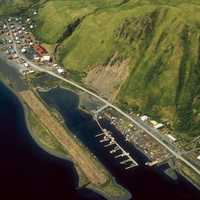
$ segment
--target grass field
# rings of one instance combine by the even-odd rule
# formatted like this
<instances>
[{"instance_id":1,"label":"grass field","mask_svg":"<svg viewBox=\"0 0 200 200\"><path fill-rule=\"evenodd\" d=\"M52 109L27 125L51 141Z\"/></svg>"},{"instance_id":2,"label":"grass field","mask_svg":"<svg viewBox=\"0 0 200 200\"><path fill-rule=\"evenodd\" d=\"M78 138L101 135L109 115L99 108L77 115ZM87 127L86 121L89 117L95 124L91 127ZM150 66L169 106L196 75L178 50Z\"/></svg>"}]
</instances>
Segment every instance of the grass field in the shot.
<instances>
[{"instance_id":1,"label":"grass field","mask_svg":"<svg viewBox=\"0 0 200 200\"><path fill-rule=\"evenodd\" d=\"M20 11L30 7L33 3L37 2L37 0L1 0L0 3L0 16L5 16L10 14L14 14L20 12Z\"/></svg>"},{"instance_id":2,"label":"grass field","mask_svg":"<svg viewBox=\"0 0 200 200\"><path fill-rule=\"evenodd\" d=\"M37 117L33 112L29 111L27 115L28 115L28 122L32 137L33 137L40 146L50 153L54 154L52 155L57 155L61 157L67 157L67 152L60 144L50 131L45 127L41 124Z\"/></svg>"},{"instance_id":3,"label":"grass field","mask_svg":"<svg viewBox=\"0 0 200 200\"><path fill-rule=\"evenodd\" d=\"M38 37L47 43L55 43L61 38L63 34L66 30L69 25L79 18L80 19L84 17L85 16L92 14L94 11L103 7L108 7L120 3L122 0L88 0L74 0L62 1L56 0L54 1L49 1L40 9L39 10L39 15L34 19L37 21L38 27L35 33Z\"/></svg>"}]
</instances>

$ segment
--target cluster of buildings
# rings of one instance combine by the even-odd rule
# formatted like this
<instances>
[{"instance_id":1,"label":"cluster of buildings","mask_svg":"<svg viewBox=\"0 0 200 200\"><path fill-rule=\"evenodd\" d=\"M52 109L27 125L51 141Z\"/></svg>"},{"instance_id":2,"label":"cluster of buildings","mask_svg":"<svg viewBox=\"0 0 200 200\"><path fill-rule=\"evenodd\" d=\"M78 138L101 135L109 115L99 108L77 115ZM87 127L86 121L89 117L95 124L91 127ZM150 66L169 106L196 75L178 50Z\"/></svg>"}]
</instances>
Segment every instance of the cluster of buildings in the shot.
<instances>
[{"instance_id":1,"label":"cluster of buildings","mask_svg":"<svg viewBox=\"0 0 200 200\"><path fill-rule=\"evenodd\" d=\"M114 125L124 136L126 141L133 144L135 146L139 149L152 161L147 164L150 165L153 163L153 165L160 163L165 162L169 159L170 155L170 153L161 145L148 134L144 131L132 123L131 123L126 119L122 117L124 116L119 116L110 108L108 108L101 113L101 118L107 118L113 126ZM179 140L173 135L169 133L168 129L166 128L164 124L151 119L149 116L145 115L141 115L137 114L136 116L132 113L128 113L134 118L138 117L137 118L137 120L144 124L148 125L148 127L151 127L155 132L156 136L160 138L161 140L177 149ZM194 163L198 166L200 166L200 157L198 152L195 147L194 150L189 150L189 154L185 152L184 156L189 160Z\"/></svg>"},{"instance_id":2,"label":"cluster of buildings","mask_svg":"<svg viewBox=\"0 0 200 200\"><path fill-rule=\"evenodd\" d=\"M59 66L53 62L53 57L49 54L47 49L38 41L35 38L31 32L31 30L35 28L36 27L30 17L25 18L19 17L9 17L8 19L0 24L1 28L0 37L2 39L4 48L8 57L8 59L16 60L17 63L22 64L24 68L24 69L20 71L25 75L29 73L33 73L34 71L35 70L29 68L31 67L22 58L25 57L30 61L45 68L46 67L59 74L63 75L65 72L64 68L63 68ZM37 15L37 11L33 11L33 15ZM16 53L15 45L17 48L18 53L17 51Z\"/></svg>"},{"instance_id":3,"label":"cluster of buildings","mask_svg":"<svg viewBox=\"0 0 200 200\"><path fill-rule=\"evenodd\" d=\"M140 119L142 121L153 127L155 129L159 130L163 130L165 127L166 126L162 123L160 123L156 121L151 119L149 116L145 115L139 116L138 114L138 116ZM165 134L163 133L166 137L169 142L174 143L178 140L173 135L169 134L166 132Z\"/></svg>"},{"instance_id":4,"label":"cluster of buildings","mask_svg":"<svg viewBox=\"0 0 200 200\"><path fill-rule=\"evenodd\" d=\"M149 164L155 164L163 162L163 160L167 160L169 156L169 154L164 147L163 147L150 136L142 130L128 121L122 117L117 116L113 113L112 109L108 109L101 113L101 117L103 116L109 120L111 124L115 126L124 136L126 141L133 144L136 147L142 151L152 162L148 163ZM143 121L149 120L149 117L145 116L141 116L140 119ZM158 129L162 128L160 126L159 128L160 124L157 129ZM159 124L158 122L155 126Z\"/></svg>"}]
</instances>

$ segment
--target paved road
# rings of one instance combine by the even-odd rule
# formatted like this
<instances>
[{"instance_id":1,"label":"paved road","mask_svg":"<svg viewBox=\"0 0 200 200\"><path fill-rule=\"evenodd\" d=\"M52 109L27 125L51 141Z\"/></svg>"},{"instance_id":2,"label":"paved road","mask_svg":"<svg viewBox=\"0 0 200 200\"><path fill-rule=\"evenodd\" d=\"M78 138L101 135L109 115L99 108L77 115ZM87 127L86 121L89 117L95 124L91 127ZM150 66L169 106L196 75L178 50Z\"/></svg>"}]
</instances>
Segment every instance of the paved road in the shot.
<instances>
[{"instance_id":1,"label":"paved road","mask_svg":"<svg viewBox=\"0 0 200 200\"><path fill-rule=\"evenodd\" d=\"M39 71L44 72L61 80L85 92L96 98L102 102L106 105L112 108L116 111L123 115L124 117L128 119L132 122L137 126L143 130L149 135L153 138L161 145L164 147L173 155L178 159L185 163L185 164L191 168L199 175L200 175L200 170L189 161L182 156L173 145L167 144L158 136L158 131L153 129L141 121L141 120L133 118L129 115L116 106L112 104L103 98L91 91L79 85L79 84L65 78L51 71L37 65L31 62L18 51L17 46L13 37L11 30L10 31L11 37L13 41L13 45L15 50L19 57L21 57L34 69Z\"/></svg>"}]
</instances>

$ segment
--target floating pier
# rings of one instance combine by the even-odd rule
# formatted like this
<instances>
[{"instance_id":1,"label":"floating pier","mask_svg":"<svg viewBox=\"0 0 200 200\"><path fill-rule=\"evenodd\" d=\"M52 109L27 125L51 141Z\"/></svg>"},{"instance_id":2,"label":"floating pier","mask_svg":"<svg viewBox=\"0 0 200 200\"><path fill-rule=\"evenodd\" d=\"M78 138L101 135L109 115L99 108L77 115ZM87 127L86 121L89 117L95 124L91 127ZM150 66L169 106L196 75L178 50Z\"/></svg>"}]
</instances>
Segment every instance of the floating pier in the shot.
<instances>
[{"instance_id":1,"label":"floating pier","mask_svg":"<svg viewBox=\"0 0 200 200\"><path fill-rule=\"evenodd\" d=\"M121 149L117 146L115 146L114 149L110 150L111 155L112 154L115 153Z\"/></svg>"},{"instance_id":2,"label":"floating pier","mask_svg":"<svg viewBox=\"0 0 200 200\"><path fill-rule=\"evenodd\" d=\"M128 160L121 161L120 164L125 164L129 162L133 162L132 161L131 159L126 159Z\"/></svg>"},{"instance_id":3,"label":"floating pier","mask_svg":"<svg viewBox=\"0 0 200 200\"><path fill-rule=\"evenodd\" d=\"M101 141L100 139L100 143L102 143L110 140L110 138L106 136L104 136L104 137Z\"/></svg>"},{"instance_id":4,"label":"floating pier","mask_svg":"<svg viewBox=\"0 0 200 200\"><path fill-rule=\"evenodd\" d=\"M125 151L115 139L112 135L113 134L109 131L105 129L103 129L97 119L96 117L96 120L98 124L102 131L102 133L98 134L95 136L96 138L99 137L104 136L102 140L100 140L101 143L109 141L109 143L103 146L105 147L105 148L110 146L115 145L113 149L109 151L112 155L113 154L119 151L120 151L120 154L116 155L115 157L116 159L118 158L127 157L129 158L125 160L120 162L121 166L122 165L126 164L130 162L130 165L124 168L127 170L132 168L138 166L138 163L131 157L129 153Z\"/></svg>"},{"instance_id":5,"label":"floating pier","mask_svg":"<svg viewBox=\"0 0 200 200\"><path fill-rule=\"evenodd\" d=\"M136 167L137 165L133 163L134 164L132 164L129 166L124 169L126 170Z\"/></svg>"}]
</instances>

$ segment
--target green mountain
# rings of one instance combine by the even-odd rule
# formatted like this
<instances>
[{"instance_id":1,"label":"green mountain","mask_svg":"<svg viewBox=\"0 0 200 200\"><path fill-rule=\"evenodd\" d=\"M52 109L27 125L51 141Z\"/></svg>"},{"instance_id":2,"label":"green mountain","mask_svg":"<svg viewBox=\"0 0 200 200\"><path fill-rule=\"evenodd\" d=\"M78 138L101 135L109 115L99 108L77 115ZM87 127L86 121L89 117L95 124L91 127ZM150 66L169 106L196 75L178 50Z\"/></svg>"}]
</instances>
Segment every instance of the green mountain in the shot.
<instances>
[{"instance_id":1,"label":"green mountain","mask_svg":"<svg viewBox=\"0 0 200 200\"><path fill-rule=\"evenodd\" d=\"M26 9L34 3L37 1L35 0L36 1L32 0L0 0L0 15L5 15L17 13L18 11Z\"/></svg>"},{"instance_id":2,"label":"green mountain","mask_svg":"<svg viewBox=\"0 0 200 200\"><path fill-rule=\"evenodd\" d=\"M107 98L122 105L131 107L137 111L161 118L163 120L170 120L174 128L181 132L187 132L191 134L198 134L200 118L200 74L200 0L53 0L45 1L34 2L34 6L38 9L38 15L33 19L37 25L35 34L42 42L51 46L58 62L64 66L74 77L94 89ZM29 7L33 1L24 0L20 0L27 2Z\"/></svg>"}]
</instances>

